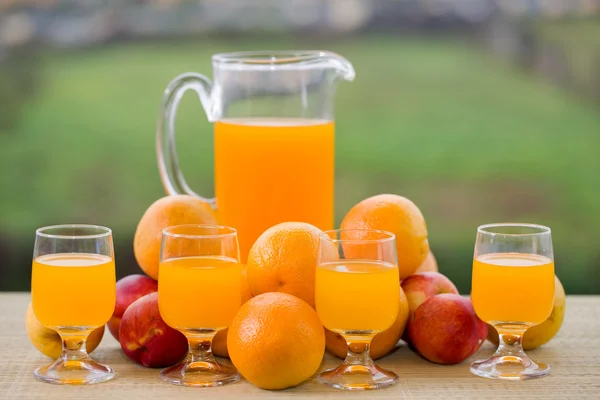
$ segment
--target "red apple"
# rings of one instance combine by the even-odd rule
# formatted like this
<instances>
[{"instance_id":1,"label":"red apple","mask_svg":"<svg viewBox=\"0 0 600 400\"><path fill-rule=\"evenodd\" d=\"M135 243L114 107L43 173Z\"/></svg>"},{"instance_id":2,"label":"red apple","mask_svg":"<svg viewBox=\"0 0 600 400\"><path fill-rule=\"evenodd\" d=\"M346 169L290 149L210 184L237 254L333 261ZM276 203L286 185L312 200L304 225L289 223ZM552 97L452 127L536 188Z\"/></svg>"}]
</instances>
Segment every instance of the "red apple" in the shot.
<instances>
[{"instance_id":1,"label":"red apple","mask_svg":"<svg viewBox=\"0 0 600 400\"><path fill-rule=\"evenodd\" d=\"M438 294L448 293L459 294L458 290L452 282L444 275L438 272L420 272L412 275L401 281L401 286L405 293L408 301L409 310L408 325L412 315L419 305L428 299ZM408 326L402 337L405 342L410 343L410 339L408 333Z\"/></svg>"},{"instance_id":2,"label":"red apple","mask_svg":"<svg viewBox=\"0 0 600 400\"><path fill-rule=\"evenodd\" d=\"M458 290L452 282L445 276L438 272L421 272L412 275L402 280L401 285L407 297L409 308L409 319L412 314L424 301L436 295L446 293L459 294Z\"/></svg>"},{"instance_id":3,"label":"red apple","mask_svg":"<svg viewBox=\"0 0 600 400\"><path fill-rule=\"evenodd\" d=\"M136 274L124 277L116 283L116 300L115 309L111 318L108 322L107 325L111 333L115 339L119 340L119 328L123 314L126 310L133 302L147 294L157 291L157 282L154 280L144 275Z\"/></svg>"},{"instance_id":4,"label":"red apple","mask_svg":"<svg viewBox=\"0 0 600 400\"><path fill-rule=\"evenodd\" d=\"M425 359L440 364L454 364L462 362L476 352L486 340L487 334L487 324L480 320L475 313L470 299L465 298L456 294L441 294L432 297L425 301L416 309L409 321L408 330L410 339L413 346Z\"/></svg>"},{"instance_id":5,"label":"red apple","mask_svg":"<svg viewBox=\"0 0 600 400\"><path fill-rule=\"evenodd\" d=\"M146 367L164 367L172 365L182 360L188 352L188 343L186 337L180 332L168 326L161 318L158 305L158 292L148 294L133 302L127 309L123 315L120 326L119 341L126 356L133 361Z\"/></svg>"}]
</instances>

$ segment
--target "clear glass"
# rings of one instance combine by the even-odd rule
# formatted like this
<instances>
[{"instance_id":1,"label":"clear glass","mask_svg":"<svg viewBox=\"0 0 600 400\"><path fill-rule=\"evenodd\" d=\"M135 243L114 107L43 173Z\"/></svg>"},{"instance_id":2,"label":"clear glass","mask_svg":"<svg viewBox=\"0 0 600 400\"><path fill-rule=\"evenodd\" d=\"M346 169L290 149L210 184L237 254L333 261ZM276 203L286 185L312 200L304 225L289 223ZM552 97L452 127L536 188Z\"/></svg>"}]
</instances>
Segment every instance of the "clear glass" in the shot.
<instances>
[{"instance_id":1,"label":"clear glass","mask_svg":"<svg viewBox=\"0 0 600 400\"><path fill-rule=\"evenodd\" d=\"M340 367L322 372L319 376L319 381L325 385L339 389L352 390L362 390L382 388L392 385L399 379L394 372L382 369L374 363L370 356L370 343L376 334L389 328L398 317L400 298L400 287L395 238L394 234L384 231L364 229L330 230L321 235L319 257L317 266L315 295L317 313L326 328L343 336L348 346L346 359Z\"/></svg>"},{"instance_id":2,"label":"clear glass","mask_svg":"<svg viewBox=\"0 0 600 400\"><path fill-rule=\"evenodd\" d=\"M239 248L236 230L229 227L213 225L182 225L165 228L163 232L159 270L158 290L159 310L162 318L169 326L180 331L187 337L189 344L189 354L180 364L162 370L160 377L171 384L206 387L223 385L239 380L240 376L233 366L219 364L212 354L212 341L217 332L227 328L241 305L242 268L239 262Z\"/></svg>"},{"instance_id":3,"label":"clear glass","mask_svg":"<svg viewBox=\"0 0 600 400\"><path fill-rule=\"evenodd\" d=\"M167 193L196 195L218 209L221 223L238 229L242 263L257 237L271 226L284 221L301 221L313 224L323 230L333 229L334 163L334 96L338 81L354 79L354 71L351 64L338 54L322 51L276 51L272 52L242 52L213 55L213 81L199 73L185 73L175 78L168 86L164 94L158 121L156 143L160 175ZM197 93L209 121L214 123L214 150L215 198L201 197L189 187L179 167L175 143L175 121L178 105L184 93L190 89Z\"/></svg>"},{"instance_id":4,"label":"clear glass","mask_svg":"<svg viewBox=\"0 0 600 400\"><path fill-rule=\"evenodd\" d=\"M91 225L59 225L37 229L33 255L31 288L33 310L37 319L45 326L58 332L62 340L62 355L50 365L38 368L34 372L34 377L42 381L55 384L75 384L80 385L100 383L113 379L116 375L111 367L97 363L86 353L86 339L93 330L107 323L113 313L116 299L116 281L112 233L109 228Z\"/></svg>"},{"instance_id":5,"label":"clear glass","mask_svg":"<svg viewBox=\"0 0 600 400\"><path fill-rule=\"evenodd\" d=\"M501 223L479 226L477 233L474 255L471 297L475 311L480 318L495 328L499 335L499 345L497 351L489 359L476 361L471 366L471 371L476 375L488 378L511 380L520 380L545 376L550 373L550 367L545 364L533 362L524 352L522 346L522 338L527 329L545 321L551 313L554 300L554 262L551 233L550 228L540 225L516 223Z\"/></svg>"}]
</instances>

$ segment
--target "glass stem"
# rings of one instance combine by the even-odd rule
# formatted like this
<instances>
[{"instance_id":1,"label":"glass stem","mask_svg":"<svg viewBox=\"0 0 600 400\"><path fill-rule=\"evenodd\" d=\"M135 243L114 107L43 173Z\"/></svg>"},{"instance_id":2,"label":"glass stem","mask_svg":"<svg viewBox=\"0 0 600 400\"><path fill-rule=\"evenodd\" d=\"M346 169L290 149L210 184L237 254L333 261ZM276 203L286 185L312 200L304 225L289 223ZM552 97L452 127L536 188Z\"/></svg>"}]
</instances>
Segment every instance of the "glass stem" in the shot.
<instances>
[{"instance_id":1,"label":"glass stem","mask_svg":"<svg viewBox=\"0 0 600 400\"><path fill-rule=\"evenodd\" d=\"M525 363L529 358L525 353L522 346L522 338L528 326L510 326L502 325L500 326L495 326L499 335L499 346L494 356L509 357L514 357L518 359L513 360Z\"/></svg>"},{"instance_id":2,"label":"glass stem","mask_svg":"<svg viewBox=\"0 0 600 400\"><path fill-rule=\"evenodd\" d=\"M85 360L88 356L86 345L86 340L88 336L89 332L83 333L67 333L59 331L58 332L62 340L62 352L61 357L65 362L72 361L80 361Z\"/></svg>"},{"instance_id":3,"label":"glass stem","mask_svg":"<svg viewBox=\"0 0 600 400\"><path fill-rule=\"evenodd\" d=\"M361 338L360 340L356 341L352 339L347 339L347 354L345 359L344 364L349 365L369 365L374 364L370 356L370 345L372 340L372 336L367 338Z\"/></svg>"},{"instance_id":4,"label":"glass stem","mask_svg":"<svg viewBox=\"0 0 600 400\"><path fill-rule=\"evenodd\" d=\"M192 363L201 362L216 363L212 350L212 342L215 334L208 336L188 336L189 350L189 362Z\"/></svg>"}]
</instances>

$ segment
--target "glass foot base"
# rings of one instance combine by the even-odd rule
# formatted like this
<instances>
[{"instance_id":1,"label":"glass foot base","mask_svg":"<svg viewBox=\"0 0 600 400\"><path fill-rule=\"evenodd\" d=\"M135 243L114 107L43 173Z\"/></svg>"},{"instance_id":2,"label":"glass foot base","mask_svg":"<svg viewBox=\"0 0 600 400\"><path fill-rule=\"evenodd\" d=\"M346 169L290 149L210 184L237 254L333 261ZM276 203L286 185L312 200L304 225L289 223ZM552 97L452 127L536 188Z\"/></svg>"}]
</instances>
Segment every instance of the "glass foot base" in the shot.
<instances>
[{"instance_id":1,"label":"glass foot base","mask_svg":"<svg viewBox=\"0 0 600 400\"><path fill-rule=\"evenodd\" d=\"M160 375L163 380L174 385L179 385L203 387L210 387L219 386L235 382L240 379L240 374L235 368L228 366L219 364L215 362L184 362L162 370Z\"/></svg>"},{"instance_id":2,"label":"glass foot base","mask_svg":"<svg viewBox=\"0 0 600 400\"><path fill-rule=\"evenodd\" d=\"M486 360L478 360L471 364L470 369L473 374L483 377L492 379L511 380L523 380L543 377L550 373L550 367L545 364L535 362L528 357L516 356L493 356Z\"/></svg>"},{"instance_id":3,"label":"glass foot base","mask_svg":"<svg viewBox=\"0 0 600 400\"><path fill-rule=\"evenodd\" d=\"M54 384L85 385L100 383L114 379L117 375L111 367L98 363L89 358L82 360L69 360L65 361L63 358L59 358L51 365L39 368L34 371L34 377L41 381Z\"/></svg>"},{"instance_id":4,"label":"glass foot base","mask_svg":"<svg viewBox=\"0 0 600 400\"><path fill-rule=\"evenodd\" d=\"M394 372L382 369L374 364L366 365L354 365L344 364L336 368L325 371L320 374L318 378L321 383L327 386L344 390L367 390L383 388L393 385L397 382L398 377Z\"/></svg>"}]
</instances>

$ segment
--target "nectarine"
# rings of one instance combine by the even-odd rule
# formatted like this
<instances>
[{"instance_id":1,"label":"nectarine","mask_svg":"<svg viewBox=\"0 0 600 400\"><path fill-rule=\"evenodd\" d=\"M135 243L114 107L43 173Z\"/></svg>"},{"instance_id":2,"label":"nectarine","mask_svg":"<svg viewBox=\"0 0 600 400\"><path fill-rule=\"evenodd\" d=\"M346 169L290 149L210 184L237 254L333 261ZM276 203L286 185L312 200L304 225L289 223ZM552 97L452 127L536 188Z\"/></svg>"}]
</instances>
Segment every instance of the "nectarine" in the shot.
<instances>
[{"instance_id":1,"label":"nectarine","mask_svg":"<svg viewBox=\"0 0 600 400\"><path fill-rule=\"evenodd\" d=\"M217 224L216 215L209 204L197 197L186 195L175 195L161 198L152 204L143 215L137 227L134 238L134 254L137 261L144 272L154 279L158 279L158 270L163 229L170 226L185 224Z\"/></svg>"},{"instance_id":2,"label":"nectarine","mask_svg":"<svg viewBox=\"0 0 600 400\"><path fill-rule=\"evenodd\" d=\"M429 298L438 294L449 293L458 294L458 291L454 284L445 276L438 272L421 272L410 276L403 280L402 279L401 285L405 293L408 300L409 310L409 318L419 305L420 305Z\"/></svg>"},{"instance_id":3,"label":"nectarine","mask_svg":"<svg viewBox=\"0 0 600 400\"><path fill-rule=\"evenodd\" d=\"M146 295L133 302L124 313L122 318L119 333L119 341L126 356L133 361L146 367L166 367L179 362L188 354L188 341L182 333L168 326L161 318L158 305L158 293L154 292Z\"/></svg>"},{"instance_id":4,"label":"nectarine","mask_svg":"<svg viewBox=\"0 0 600 400\"><path fill-rule=\"evenodd\" d=\"M434 255L431 250L430 250L427 256L420 266L419 266L415 272L415 273L424 272L439 272L437 261Z\"/></svg>"},{"instance_id":5,"label":"nectarine","mask_svg":"<svg viewBox=\"0 0 600 400\"><path fill-rule=\"evenodd\" d=\"M107 324L109 330L115 339L119 340L119 329L122 316L126 310L134 301L147 294L157 291L157 282L154 280L144 275L139 274L135 274L124 277L116 283L116 298L115 309L111 318Z\"/></svg>"},{"instance_id":6,"label":"nectarine","mask_svg":"<svg viewBox=\"0 0 600 400\"><path fill-rule=\"evenodd\" d=\"M440 364L455 364L461 362L472 355L481 347L487 336L487 324L480 320L475 313L470 299L465 298L456 294L440 294L430 298L421 304L413 313L408 326L409 337L414 348L427 360Z\"/></svg>"}]
</instances>

